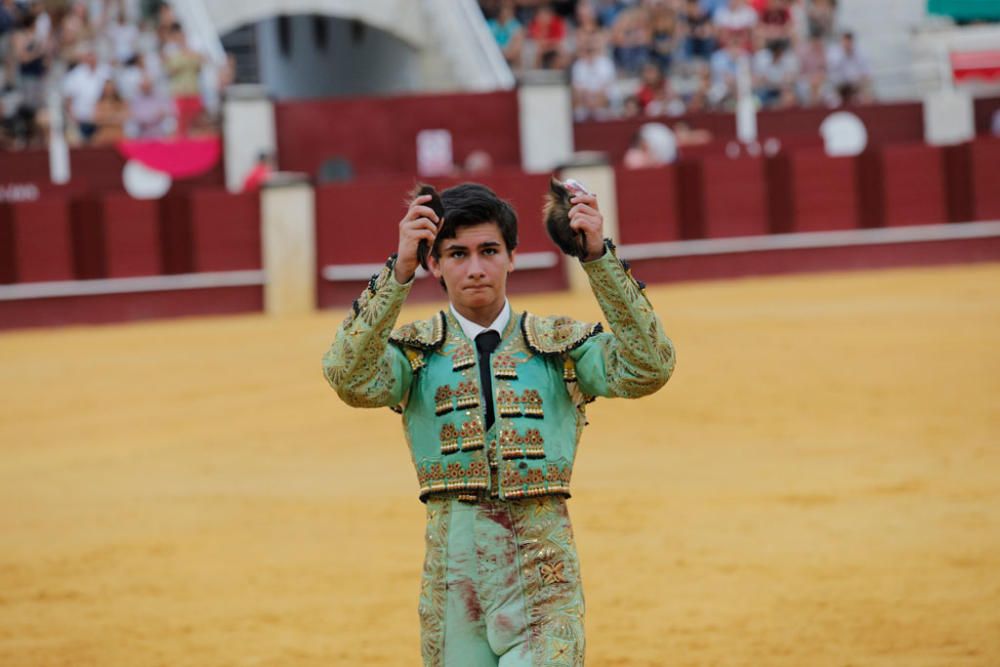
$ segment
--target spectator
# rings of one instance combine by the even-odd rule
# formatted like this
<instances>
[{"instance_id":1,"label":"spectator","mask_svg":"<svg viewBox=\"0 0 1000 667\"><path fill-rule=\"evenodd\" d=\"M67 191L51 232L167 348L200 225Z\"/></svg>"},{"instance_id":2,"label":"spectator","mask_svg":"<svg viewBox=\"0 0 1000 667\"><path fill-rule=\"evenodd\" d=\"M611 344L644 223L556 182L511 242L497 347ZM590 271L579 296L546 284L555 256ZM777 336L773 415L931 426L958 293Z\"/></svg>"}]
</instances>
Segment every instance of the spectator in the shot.
<instances>
[{"instance_id":1,"label":"spectator","mask_svg":"<svg viewBox=\"0 0 1000 667\"><path fill-rule=\"evenodd\" d=\"M601 26L605 28L609 28L614 25L618 15L624 8L624 3L620 0L596 0L595 12Z\"/></svg>"},{"instance_id":2,"label":"spectator","mask_svg":"<svg viewBox=\"0 0 1000 667\"><path fill-rule=\"evenodd\" d=\"M123 138L125 124L128 119L128 107L119 94L113 80L109 78L104 81L101 96L95 105L94 114L94 122L96 129L92 141L93 145L112 145Z\"/></svg>"},{"instance_id":3,"label":"spectator","mask_svg":"<svg viewBox=\"0 0 1000 667\"><path fill-rule=\"evenodd\" d=\"M165 56L164 65L169 78L170 90L177 108L178 134L186 137L203 110L200 87L200 73L204 59L202 55L189 48L180 24L175 23L170 30L170 41L164 47Z\"/></svg>"},{"instance_id":4,"label":"spectator","mask_svg":"<svg viewBox=\"0 0 1000 667\"><path fill-rule=\"evenodd\" d=\"M14 58L17 65L18 85L22 98L17 113L18 118L17 131L20 140L25 143L33 143L39 138L36 123L36 115L45 103L44 79L48 65L48 44L39 37L36 31L38 14L31 11L22 17L19 26L12 38Z\"/></svg>"},{"instance_id":5,"label":"spectator","mask_svg":"<svg viewBox=\"0 0 1000 667\"><path fill-rule=\"evenodd\" d=\"M75 62L78 53L83 50L92 49L96 36L95 27L91 23L87 4L81 0L77 0L71 4L69 12L64 15L59 25L59 35L60 55L61 59L67 62Z\"/></svg>"},{"instance_id":6,"label":"spectator","mask_svg":"<svg viewBox=\"0 0 1000 667\"><path fill-rule=\"evenodd\" d=\"M561 69L566 67L568 60L566 46L567 30L565 21L555 13L550 3L546 2L539 6L535 15L527 29L527 35L533 42L536 48L534 62L534 67L542 69Z\"/></svg>"},{"instance_id":7,"label":"spectator","mask_svg":"<svg viewBox=\"0 0 1000 667\"><path fill-rule=\"evenodd\" d=\"M141 83L150 73L147 69L147 59L145 55L140 53L123 63L123 66L116 69L115 74L116 84L119 92L125 101L129 101L138 93Z\"/></svg>"},{"instance_id":8,"label":"spectator","mask_svg":"<svg viewBox=\"0 0 1000 667\"><path fill-rule=\"evenodd\" d=\"M727 5L718 9L713 16L713 21L719 34L719 38L731 45L736 45L745 52L750 52L753 47L753 31L758 22L758 13L747 4L747 0L730 0Z\"/></svg>"},{"instance_id":9,"label":"spectator","mask_svg":"<svg viewBox=\"0 0 1000 667\"><path fill-rule=\"evenodd\" d=\"M786 48L792 45L792 18L789 6L789 0L767 0L766 6L760 13L760 36L766 47L776 42L781 42Z\"/></svg>"},{"instance_id":10,"label":"spectator","mask_svg":"<svg viewBox=\"0 0 1000 667\"><path fill-rule=\"evenodd\" d=\"M503 0L496 17L488 19L488 25L509 66L516 71L520 70L524 37L524 32L521 24L515 16L513 0Z\"/></svg>"},{"instance_id":11,"label":"spectator","mask_svg":"<svg viewBox=\"0 0 1000 667\"><path fill-rule=\"evenodd\" d=\"M710 13L699 4L699 0L685 0L682 16L686 26L685 51L686 59L695 58L708 60L715 48L713 26Z\"/></svg>"},{"instance_id":12,"label":"spectator","mask_svg":"<svg viewBox=\"0 0 1000 667\"><path fill-rule=\"evenodd\" d=\"M676 135L670 129L661 123L652 122L643 124L633 138L630 148L626 151L623 161L625 167L629 169L650 168L661 166L672 163L676 159L677 147Z\"/></svg>"},{"instance_id":13,"label":"spectator","mask_svg":"<svg viewBox=\"0 0 1000 667\"><path fill-rule=\"evenodd\" d=\"M129 116L126 125L126 132L129 136L142 139L159 138L170 134L173 107L169 100L155 85L151 77L147 75L142 79L138 88L135 93L129 101Z\"/></svg>"},{"instance_id":14,"label":"spectator","mask_svg":"<svg viewBox=\"0 0 1000 667\"><path fill-rule=\"evenodd\" d=\"M700 3L703 9L707 12L709 16L714 18L716 11L728 5L729 0L700 0Z\"/></svg>"},{"instance_id":15,"label":"spectator","mask_svg":"<svg viewBox=\"0 0 1000 667\"><path fill-rule=\"evenodd\" d=\"M853 33L846 32L842 35L840 44L831 45L827 57L827 63L830 82L840 98L842 104L847 105L859 102L864 103L871 100L871 87L870 68L866 59L856 48Z\"/></svg>"},{"instance_id":16,"label":"spectator","mask_svg":"<svg viewBox=\"0 0 1000 667\"><path fill-rule=\"evenodd\" d=\"M709 101L713 106L731 108L735 105L738 92L737 85L741 60L747 57L742 44L737 37L731 35L728 41L723 41L723 48L715 52L710 61L712 83L708 95Z\"/></svg>"},{"instance_id":17,"label":"spectator","mask_svg":"<svg viewBox=\"0 0 1000 667\"><path fill-rule=\"evenodd\" d=\"M682 115L685 110L684 103L674 90L670 80L658 66L655 62L650 62L643 66L641 77L641 85L635 97L641 111L648 116L675 116Z\"/></svg>"},{"instance_id":18,"label":"spectator","mask_svg":"<svg viewBox=\"0 0 1000 667\"><path fill-rule=\"evenodd\" d=\"M806 12L806 16L809 34L818 33L825 40L833 39L836 8L835 0L810 0Z\"/></svg>"},{"instance_id":19,"label":"spectator","mask_svg":"<svg viewBox=\"0 0 1000 667\"><path fill-rule=\"evenodd\" d=\"M650 13L651 57L664 72L669 72L675 51L679 51L681 40L681 27L675 10L670 6L661 3L652 6Z\"/></svg>"},{"instance_id":20,"label":"spectator","mask_svg":"<svg viewBox=\"0 0 1000 667\"><path fill-rule=\"evenodd\" d=\"M670 78L664 78L663 83L654 90L654 96L648 103L645 108L645 116L666 116L675 117L683 115L686 111L684 103L674 90Z\"/></svg>"},{"instance_id":21,"label":"spectator","mask_svg":"<svg viewBox=\"0 0 1000 667\"><path fill-rule=\"evenodd\" d=\"M244 181L242 189L243 192L256 192L272 175L277 167L275 158L272 152L263 151L259 153L257 162L248 174Z\"/></svg>"},{"instance_id":22,"label":"spectator","mask_svg":"<svg viewBox=\"0 0 1000 667\"><path fill-rule=\"evenodd\" d=\"M640 111L645 111L646 107L657 95L657 91L664 86L665 79L663 71L655 62L648 62L643 66L640 76L640 86L635 96Z\"/></svg>"},{"instance_id":23,"label":"spectator","mask_svg":"<svg viewBox=\"0 0 1000 667\"><path fill-rule=\"evenodd\" d=\"M63 91L68 107L70 119L75 122L80 137L84 143L89 143L97 129L94 119L95 108L104 88L104 83L110 76L110 72L106 65L98 65L95 53L90 45L80 44L76 53L78 64L68 72L63 82Z\"/></svg>"},{"instance_id":24,"label":"spectator","mask_svg":"<svg viewBox=\"0 0 1000 667\"><path fill-rule=\"evenodd\" d=\"M580 55L571 68L571 80L573 95L574 117L578 120L589 118L605 118L609 116L613 86L616 80L614 64L604 51L599 35L586 35L580 44Z\"/></svg>"},{"instance_id":25,"label":"spectator","mask_svg":"<svg viewBox=\"0 0 1000 667\"><path fill-rule=\"evenodd\" d=\"M105 32L108 41L114 62L120 64L128 62L136 56L138 42L140 34L137 26L129 22L122 6L120 5L115 22L109 25Z\"/></svg>"},{"instance_id":26,"label":"spectator","mask_svg":"<svg viewBox=\"0 0 1000 667\"><path fill-rule=\"evenodd\" d=\"M815 106L828 99L827 72L827 60L826 45L821 34L817 32L811 35L808 41L799 48L799 56L800 72L798 84L799 89L798 94L803 104L807 106Z\"/></svg>"},{"instance_id":27,"label":"spectator","mask_svg":"<svg viewBox=\"0 0 1000 667\"><path fill-rule=\"evenodd\" d=\"M637 76L643 64L650 58L651 46L651 34L646 11L639 7L633 7L620 12L611 30L611 37L613 48L614 62L624 73Z\"/></svg>"},{"instance_id":28,"label":"spectator","mask_svg":"<svg viewBox=\"0 0 1000 667\"><path fill-rule=\"evenodd\" d=\"M580 41L589 36L599 37L604 44L606 31L602 28L597 16L592 6L589 2L585 1L577 4L575 11L574 18L575 33L571 37L573 44L572 52L578 53Z\"/></svg>"},{"instance_id":29,"label":"spectator","mask_svg":"<svg viewBox=\"0 0 1000 667\"><path fill-rule=\"evenodd\" d=\"M799 67L797 59L790 49L786 40L776 39L770 41L768 45L755 54L753 65L755 92L762 105L768 107L788 107L796 104L795 89Z\"/></svg>"}]
</instances>

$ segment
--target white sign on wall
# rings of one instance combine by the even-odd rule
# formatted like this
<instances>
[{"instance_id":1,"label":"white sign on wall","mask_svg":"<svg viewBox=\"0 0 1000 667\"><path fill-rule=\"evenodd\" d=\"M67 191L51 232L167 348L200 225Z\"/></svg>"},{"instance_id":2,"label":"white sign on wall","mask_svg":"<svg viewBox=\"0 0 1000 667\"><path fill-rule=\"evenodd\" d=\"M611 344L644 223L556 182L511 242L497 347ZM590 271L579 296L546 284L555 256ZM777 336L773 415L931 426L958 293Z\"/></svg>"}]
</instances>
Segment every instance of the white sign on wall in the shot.
<instances>
[{"instance_id":1,"label":"white sign on wall","mask_svg":"<svg viewBox=\"0 0 1000 667\"><path fill-rule=\"evenodd\" d=\"M452 137L450 131L445 129L426 129L417 133L417 170L419 175L425 177L442 176L451 173L453 169L453 160Z\"/></svg>"}]
</instances>

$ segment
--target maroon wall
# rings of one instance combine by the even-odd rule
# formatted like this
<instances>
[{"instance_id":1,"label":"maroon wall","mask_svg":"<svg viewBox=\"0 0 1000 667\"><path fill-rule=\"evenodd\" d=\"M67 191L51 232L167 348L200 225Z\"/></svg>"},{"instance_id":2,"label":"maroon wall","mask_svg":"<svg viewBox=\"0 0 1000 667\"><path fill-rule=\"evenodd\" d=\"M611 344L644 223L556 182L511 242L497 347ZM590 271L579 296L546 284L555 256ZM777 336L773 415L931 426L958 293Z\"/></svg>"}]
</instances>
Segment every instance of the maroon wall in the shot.
<instances>
[{"instance_id":1,"label":"maroon wall","mask_svg":"<svg viewBox=\"0 0 1000 667\"><path fill-rule=\"evenodd\" d=\"M1000 220L1000 138L978 138L971 146L971 167L973 174L972 180L973 216L978 220Z\"/></svg>"},{"instance_id":2,"label":"maroon wall","mask_svg":"<svg viewBox=\"0 0 1000 667\"><path fill-rule=\"evenodd\" d=\"M794 218L793 229L800 232L823 231L854 228L858 226L857 209L856 158L829 158L822 151L804 150L791 155L791 191Z\"/></svg>"},{"instance_id":3,"label":"maroon wall","mask_svg":"<svg viewBox=\"0 0 1000 667\"><path fill-rule=\"evenodd\" d=\"M889 226L945 223L948 219L944 172L943 151L939 148L922 144L899 144L884 147L882 152L885 200L885 224Z\"/></svg>"},{"instance_id":4,"label":"maroon wall","mask_svg":"<svg viewBox=\"0 0 1000 667\"><path fill-rule=\"evenodd\" d=\"M192 228L191 239L193 272L205 272L260 269L262 265L261 250L259 197L257 193L234 194L215 189L194 191L190 195Z\"/></svg>"},{"instance_id":5,"label":"maroon wall","mask_svg":"<svg viewBox=\"0 0 1000 667\"><path fill-rule=\"evenodd\" d=\"M520 165L518 110L516 91L480 94L405 96L390 98L335 99L277 103L275 110L277 141L282 169L315 174L322 163L329 158L340 156L350 161L359 177L395 173L413 174L416 170L416 135L423 129L448 129L452 134L455 161L460 162L473 150L480 149L488 152L497 166Z\"/></svg>"},{"instance_id":6,"label":"maroon wall","mask_svg":"<svg viewBox=\"0 0 1000 667\"><path fill-rule=\"evenodd\" d=\"M745 158L731 159L719 157L705 159L703 163L704 233L705 238L712 238L766 234L769 229L764 160L755 158Z\"/></svg>"},{"instance_id":7,"label":"maroon wall","mask_svg":"<svg viewBox=\"0 0 1000 667\"><path fill-rule=\"evenodd\" d=\"M5 214L0 214L7 218L10 231L12 274L16 282L29 282L70 280L75 279L73 238L70 225L70 212L67 200L58 198L42 201L4 205Z\"/></svg>"},{"instance_id":8,"label":"maroon wall","mask_svg":"<svg viewBox=\"0 0 1000 667\"><path fill-rule=\"evenodd\" d=\"M681 239L680 214L677 189L678 176L676 166L631 170L620 167L615 169L616 191L618 210L619 240L623 244L674 241Z\"/></svg>"},{"instance_id":9,"label":"maroon wall","mask_svg":"<svg viewBox=\"0 0 1000 667\"><path fill-rule=\"evenodd\" d=\"M589 121L576 123L573 129L576 150L592 150L606 152L615 163L621 160L641 125L649 121L661 122L671 127L682 121L693 129L704 129L712 133L714 141L708 146L691 146L682 148L682 154L697 157L710 153L723 153L727 143L736 137L735 115L726 113L702 113L677 118L647 117L610 121ZM921 142L924 136L922 104L916 103L903 103L850 107L849 111L859 116L866 126L871 143L878 145L896 142ZM777 138L787 147L797 147L803 144L816 144L819 140L819 129L822 121L835 110L825 108L797 109L760 111L757 116L759 139Z\"/></svg>"},{"instance_id":10,"label":"maroon wall","mask_svg":"<svg viewBox=\"0 0 1000 667\"><path fill-rule=\"evenodd\" d=\"M122 176L125 160L115 148L106 146L75 148L70 151L71 182L64 186L52 185L50 178L48 150L0 151L0 188L16 187L21 188L25 186L35 189L42 198L53 196L72 196L82 194L98 194L123 191ZM204 187L221 187L225 184L222 160L214 168L200 176L175 182L173 190L178 191Z\"/></svg>"},{"instance_id":11,"label":"maroon wall","mask_svg":"<svg viewBox=\"0 0 1000 667\"><path fill-rule=\"evenodd\" d=\"M160 274L161 270L161 260L159 250L159 230L158 207L156 201L136 200L125 194L110 194L104 197L104 233L106 253L105 264L107 277L112 278Z\"/></svg>"},{"instance_id":12,"label":"maroon wall","mask_svg":"<svg viewBox=\"0 0 1000 667\"><path fill-rule=\"evenodd\" d=\"M1000 97L993 97L991 98L979 98L974 100L975 127L977 135L991 135L992 131L992 123L993 115L1000 110Z\"/></svg>"}]
</instances>

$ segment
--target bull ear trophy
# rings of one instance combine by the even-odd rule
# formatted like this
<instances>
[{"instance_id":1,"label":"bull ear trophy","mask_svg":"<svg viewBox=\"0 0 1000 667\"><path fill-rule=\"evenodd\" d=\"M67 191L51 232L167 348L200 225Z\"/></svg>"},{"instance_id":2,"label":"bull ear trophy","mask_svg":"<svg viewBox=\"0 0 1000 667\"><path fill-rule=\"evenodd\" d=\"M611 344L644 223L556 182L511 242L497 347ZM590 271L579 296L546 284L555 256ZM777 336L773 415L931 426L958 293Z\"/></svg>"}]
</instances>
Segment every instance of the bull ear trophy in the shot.
<instances>
[{"instance_id":1,"label":"bull ear trophy","mask_svg":"<svg viewBox=\"0 0 1000 667\"><path fill-rule=\"evenodd\" d=\"M425 195L431 195L431 200L424 205L432 209L438 217L438 228L439 231L444 219L444 208L439 195L433 186L426 184L418 184L410 199ZM421 240L418 245L417 252L417 258L420 265L425 271L429 271L427 260L430 248L427 240Z\"/></svg>"},{"instance_id":2,"label":"bull ear trophy","mask_svg":"<svg viewBox=\"0 0 1000 667\"><path fill-rule=\"evenodd\" d=\"M570 226L569 212L572 207L571 200L574 192L588 193L585 187L576 181L569 179L564 183L553 176L550 181L550 190L546 193L543 209L543 219L548 234L555 244L567 255L583 260L587 255L586 243L583 233L573 230Z\"/></svg>"}]
</instances>

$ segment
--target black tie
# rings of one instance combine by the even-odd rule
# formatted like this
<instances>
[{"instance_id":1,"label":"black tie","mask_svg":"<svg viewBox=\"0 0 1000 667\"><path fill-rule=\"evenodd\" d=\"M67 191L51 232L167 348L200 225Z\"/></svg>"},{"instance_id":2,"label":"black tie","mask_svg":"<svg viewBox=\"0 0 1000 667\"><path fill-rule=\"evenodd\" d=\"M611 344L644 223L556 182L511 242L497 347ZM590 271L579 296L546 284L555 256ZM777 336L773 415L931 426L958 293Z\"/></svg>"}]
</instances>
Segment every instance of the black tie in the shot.
<instances>
[{"instance_id":1,"label":"black tie","mask_svg":"<svg viewBox=\"0 0 1000 667\"><path fill-rule=\"evenodd\" d=\"M486 410L486 431L494 424L494 409L492 391L490 356L500 343L500 336L496 331L486 330L478 335L475 340L477 350L482 392Z\"/></svg>"}]
</instances>

